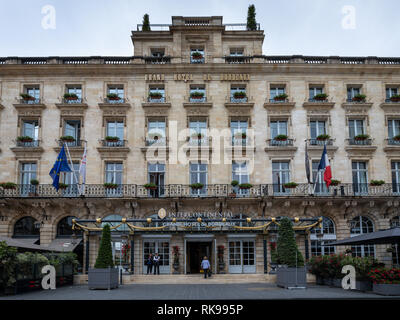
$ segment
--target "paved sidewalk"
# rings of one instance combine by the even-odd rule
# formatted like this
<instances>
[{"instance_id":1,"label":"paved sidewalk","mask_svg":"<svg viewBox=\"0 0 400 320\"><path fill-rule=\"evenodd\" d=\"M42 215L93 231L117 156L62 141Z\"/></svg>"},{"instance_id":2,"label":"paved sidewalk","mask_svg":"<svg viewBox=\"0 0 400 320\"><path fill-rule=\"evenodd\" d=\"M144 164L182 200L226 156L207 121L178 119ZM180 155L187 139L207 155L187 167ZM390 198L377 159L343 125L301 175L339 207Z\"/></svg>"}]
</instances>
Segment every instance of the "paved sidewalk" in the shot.
<instances>
[{"instance_id":1,"label":"paved sidewalk","mask_svg":"<svg viewBox=\"0 0 400 320\"><path fill-rule=\"evenodd\" d=\"M124 285L112 290L88 290L87 285L79 285L67 287L61 287L55 290L43 290L21 294L13 296L6 296L0 297L0 300L205 300L223 300L266 299L371 299L400 298L400 296L396 297L387 297L369 293L332 288L325 286L310 285L306 290L302 289L290 290L279 288L273 284L251 283L244 283L240 284L134 284Z\"/></svg>"}]
</instances>

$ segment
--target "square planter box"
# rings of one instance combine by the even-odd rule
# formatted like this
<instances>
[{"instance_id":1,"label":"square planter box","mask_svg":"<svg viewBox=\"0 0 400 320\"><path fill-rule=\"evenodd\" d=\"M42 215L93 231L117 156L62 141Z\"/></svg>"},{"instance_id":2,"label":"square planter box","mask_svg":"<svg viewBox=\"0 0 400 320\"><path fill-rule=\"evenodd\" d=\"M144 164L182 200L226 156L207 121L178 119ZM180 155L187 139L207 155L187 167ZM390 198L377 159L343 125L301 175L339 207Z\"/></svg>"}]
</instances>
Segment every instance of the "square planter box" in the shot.
<instances>
[{"instance_id":1,"label":"square planter box","mask_svg":"<svg viewBox=\"0 0 400 320\"><path fill-rule=\"evenodd\" d=\"M306 287L306 277L307 269L304 267L300 268L282 267L278 267L277 272L277 286L285 288L291 287L295 287L296 285L302 287ZM296 278L297 276L297 280L296 282Z\"/></svg>"},{"instance_id":2,"label":"square planter box","mask_svg":"<svg viewBox=\"0 0 400 320\"><path fill-rule=\"evenodd\" d=\"M357 280L356 281L356 290L365 292L366 291L372 291L372 282L364 280L363 281Z\"/></svg>"},{"instance_id":3,"label":"square planter box","mask_svg":"<svg viewBox=\"0 0 400 320\"><path fill-rule=\"evenodd\" d=\"M400 296L400 284L373 284L373 293L379 294L382 295L396 296Z\"/></svg>"},{"instance_id":4,"label":"square planter box","mask_svg":"<svg viewBox=\"0 0 400 320\"><path fill-rule=\"evenodd\" d=\"M342 288L342 279L338 278L333 278L332 281L332 286L338 288Z\"/></svg>"},{"instance_id":5,"label":"square planter box","mask_svg":"<svg viewBox=\"0 0 400 320\"><path fill-rule=\"evenodd\" d=\"M119 276L118 268L110 268L106 269L89 269L88 276L88 285L89 289L109 289L118 288L118 274Z\"/></svg>"}]
</instances>

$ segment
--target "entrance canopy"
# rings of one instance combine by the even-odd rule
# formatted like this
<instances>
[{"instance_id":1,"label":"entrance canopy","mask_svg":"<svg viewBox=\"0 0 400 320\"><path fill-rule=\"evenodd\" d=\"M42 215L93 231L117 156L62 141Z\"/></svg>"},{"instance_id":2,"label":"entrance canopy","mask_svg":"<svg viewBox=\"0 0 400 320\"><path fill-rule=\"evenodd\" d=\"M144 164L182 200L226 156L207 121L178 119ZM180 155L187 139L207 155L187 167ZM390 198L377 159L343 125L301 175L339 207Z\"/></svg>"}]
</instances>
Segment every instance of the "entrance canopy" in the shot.
<instances>
[{"instance_id":1,"label":"entrance canopy","mask_svg":"<svg viewBox=\"0 0 400 320\"><path fill-rule=\"evenodd\" d=\"M364 234L357 236L338 241L328 244L331 245L357 245L380 244L389 244L400 243L400 227L396 227L391 229Z\"/></svg>"}]
</instances>

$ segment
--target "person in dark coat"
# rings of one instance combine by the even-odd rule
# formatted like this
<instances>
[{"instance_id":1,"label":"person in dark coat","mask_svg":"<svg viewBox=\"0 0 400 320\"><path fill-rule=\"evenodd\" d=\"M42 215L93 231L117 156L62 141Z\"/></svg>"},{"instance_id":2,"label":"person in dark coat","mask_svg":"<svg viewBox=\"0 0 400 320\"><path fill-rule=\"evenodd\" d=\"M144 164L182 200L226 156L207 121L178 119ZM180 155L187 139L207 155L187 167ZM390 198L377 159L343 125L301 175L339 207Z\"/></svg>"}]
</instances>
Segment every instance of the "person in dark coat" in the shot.
<instances>
[{"instance_id":1,"label":"person in dark coat","mask_svg":"<svg viewBox=\"0 0 400 320\"><path fill-rule=\"evenodd\" d=\"M146 262L147 268L147 274L151 274L152 272L153 262L153 258L152 254L149 254L148 258Z\"/></svg>"},{"instance_id":2,"label":"person in dark coat","mask_svg":"<svg viewBox=\"0 0 400 320\"><path fill-rule=\"evenodd\" d=\"M160 255L159 257L158 253L155 253L154 257L153 257L154 273L155 274L157 273L159 276L160 272L159 268L160 262Z\"/></svg>"}]
</instances>

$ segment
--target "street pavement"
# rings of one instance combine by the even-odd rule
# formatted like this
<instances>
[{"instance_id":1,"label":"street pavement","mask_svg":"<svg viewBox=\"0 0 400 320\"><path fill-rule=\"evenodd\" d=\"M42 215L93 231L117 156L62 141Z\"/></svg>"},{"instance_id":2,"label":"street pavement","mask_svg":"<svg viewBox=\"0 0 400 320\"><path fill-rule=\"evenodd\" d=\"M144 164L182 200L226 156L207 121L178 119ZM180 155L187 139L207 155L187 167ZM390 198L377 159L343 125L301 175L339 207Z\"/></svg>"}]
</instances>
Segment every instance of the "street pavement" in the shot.
<instances>
[{"instance_id":1,"label":"street pavement","mask_svg":"<svg viewBox=\"0 0 400 320\"><path fill-rule=\"evenodd\" d=\"M393 298L400 299L400 296L394 297L387 297L378 295L371 293L366 293L338 288L333 288L326 286L309 285L306 289L288 289L278 288L275 284L263 283L242 283L238 284L136 284L122 285L118 289L106 290L89 290L87 285L78 285L61 287L54 290L42 290L19 294L12 296L1 296L0 300L206 300L218 300L277 299L378 299Z\"/></svg>"}]
</instances>

